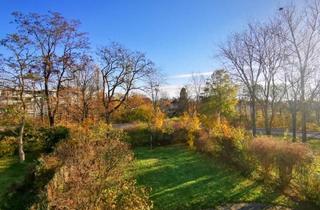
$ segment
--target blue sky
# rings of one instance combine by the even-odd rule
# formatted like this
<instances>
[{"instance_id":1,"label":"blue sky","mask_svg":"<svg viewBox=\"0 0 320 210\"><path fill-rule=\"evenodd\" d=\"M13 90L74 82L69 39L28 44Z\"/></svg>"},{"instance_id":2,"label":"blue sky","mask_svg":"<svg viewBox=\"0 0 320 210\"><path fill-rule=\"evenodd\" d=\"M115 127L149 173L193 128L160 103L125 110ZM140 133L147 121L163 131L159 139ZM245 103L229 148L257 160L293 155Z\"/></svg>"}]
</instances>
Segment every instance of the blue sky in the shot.
<instances>
[{"instance_id":1,"label":"blue sky","mask_svg":"<svg viewBox=\"0 0 320 210\"><path fill-rule=\"evenodd\" d=\"M279 7L285 4L290 0L1 0L0 7L0 38L13 31L15 26L8 24L11 20L11 12L16 11L45 13L47 10L61 12L65 17L81 20L81 30L89 33L90 40L93 48L115 41L120 42L128 48L145 52L167 76L167 85L171 87L176 86L181 86L187 82L188 78L187 74L194 72L208 72L220 67L220 62L214 58L217 53L217 45L225 40L230 33L242 30L249 21L258 20L264 20L276 12Z\"/></svg>"}]
</instances>

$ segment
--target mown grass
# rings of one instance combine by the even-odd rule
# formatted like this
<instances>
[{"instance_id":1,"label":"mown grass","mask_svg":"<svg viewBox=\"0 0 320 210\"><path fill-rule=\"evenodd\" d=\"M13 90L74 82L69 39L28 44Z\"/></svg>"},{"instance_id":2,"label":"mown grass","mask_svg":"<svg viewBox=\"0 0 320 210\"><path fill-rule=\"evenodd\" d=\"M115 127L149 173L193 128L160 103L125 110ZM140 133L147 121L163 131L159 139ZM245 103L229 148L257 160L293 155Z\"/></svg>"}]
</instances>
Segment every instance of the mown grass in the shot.
<instances>
[{"instance_id":1,"label":"mown grass","mask_svg":"<svg viewBox=\"0 0 320 210\"><path fill-rule=\"evenodd\" d=\"M27 172L28 168L29 165L33 162L34 158L33 156L27 156L27 158L25 162L21 163L19 162L19 158L16 156L11 156L9 157L4 157L0 158L0 203L8 189L13 183L17 183L22 182Z\"/></svg>"},{"instance_id":2,"label":"mown grass","mask_svg":"<svg viewBox=\"0 0 320 210\"><path fill-rule=\"evenodd\" d=\"M151 150L147 148L137 148L135 151L135 160L131 172L137 180L137 183L142 186L150 187L150 197L154 204L154 209L203 209L210 208L228 203L253 202L290 206L295 205L290 199L280 193L270 189L262 184L251 180L242 176L237 172L227 168L200 154L190 150L182 146L170 146L166 147L161 147Z\"/></svg>"}]
</instances>

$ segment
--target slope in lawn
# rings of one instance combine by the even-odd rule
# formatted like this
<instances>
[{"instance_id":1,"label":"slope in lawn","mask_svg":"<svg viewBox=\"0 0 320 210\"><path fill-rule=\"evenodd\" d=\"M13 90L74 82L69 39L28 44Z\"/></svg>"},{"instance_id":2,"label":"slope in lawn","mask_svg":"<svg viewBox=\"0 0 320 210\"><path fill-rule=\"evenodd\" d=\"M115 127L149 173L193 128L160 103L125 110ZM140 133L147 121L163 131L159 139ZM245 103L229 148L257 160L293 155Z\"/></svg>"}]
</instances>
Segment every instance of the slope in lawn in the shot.
<instances>
[{"instance_id":1,"label":"slope in lawn","mask_svg":"<svg viewBox=\"0 0 320 210\"><path fill-rule=\"evenodd\" d=\"M167 147L161 147L151 150L147 148L139 148L135 150L135 160L132 172L137 180L138 184L151 188L150 198L153 200L155 209L204 209L227 203L249 202L270 203L284 205L292 205L292 203L283 195L271 191L259 184L243 177L237 172L230 170L195 152L189 150L182 146L171 146Z\"/></svg>"}]
</instances>

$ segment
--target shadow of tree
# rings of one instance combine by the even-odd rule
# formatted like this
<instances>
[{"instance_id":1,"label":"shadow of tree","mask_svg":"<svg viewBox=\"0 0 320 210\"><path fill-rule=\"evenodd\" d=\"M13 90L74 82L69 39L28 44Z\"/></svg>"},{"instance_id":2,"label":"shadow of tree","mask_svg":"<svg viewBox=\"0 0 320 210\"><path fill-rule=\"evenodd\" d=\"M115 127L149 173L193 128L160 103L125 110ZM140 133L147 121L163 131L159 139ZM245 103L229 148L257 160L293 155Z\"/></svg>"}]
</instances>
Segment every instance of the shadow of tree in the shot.
<instances>
[{"instance_id":1,"label":"shadow of tree","mask_svg":"<svg viewBox=\"0 0 320 210\"><path fill-rule=\"evenodd\" d=\"M227 168L193 151L191 151L181 146L171 146L169 147L162 147L151 150L144 148L138 148L135 152L136 159L134 172L138 184L150 187L151 191L150 197L154 202L155 209L199 209L212 208L226 203L253 202L273 203L282 193L270 191L265 188L262 183L256 182L248 179L242 176L237 172Z\"/></svg>"},{"instance_id":2,"label":"shadow of tree","mask_svg":"<svg viewBox=\"0 0 320 210\"><path fill-rule=\"evenodd\" d=\"M35 170L37 162L36 161L38 154L33 156L29 156L25 163L21 163L17 160L8 165L10 166L0 171L0 176L13 176L11 182L6 184L6 189L3 189L3 194L0 198L0 210L16 210L29 209L34 202L38 199L38 196L41 190L48 182L52 177L54 173L50 170L44 172L36 176ZM17 176L18 174L20 178L13 178Z\"/></svg>"}]
</instances>

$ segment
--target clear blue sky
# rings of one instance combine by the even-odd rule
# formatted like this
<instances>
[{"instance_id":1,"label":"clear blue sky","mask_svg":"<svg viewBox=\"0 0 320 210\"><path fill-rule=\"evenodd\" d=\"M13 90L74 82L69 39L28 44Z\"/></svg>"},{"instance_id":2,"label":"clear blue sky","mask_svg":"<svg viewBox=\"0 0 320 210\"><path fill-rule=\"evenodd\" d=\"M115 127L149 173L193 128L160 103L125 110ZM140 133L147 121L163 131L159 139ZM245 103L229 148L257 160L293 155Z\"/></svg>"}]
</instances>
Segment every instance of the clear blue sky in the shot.
<instances>
[{"instance_id":1,"label":"clear blue sky","mask_svg":"<svg viewBox=\"0 0 320 210\"><path fill-rule=\"evenodd\" d=\"M277 11L278 7L285 4L288 0L1 0L0 7L0 37L15 30L10 23L12 11L45 13L49 10L59 12L68 18L79 19L82 23L81 30L89 33L90 38L93 48L114 41L120 42L128 48L145 52L166 75L177 75L195 72L209 72L221 66L214 58L217 45L227 38L230 32L241 31L248 21L265 19ZM187 78L175 79L171 82L169 77L169 84L176 84Z\"/></svg>"}]
</instances>

